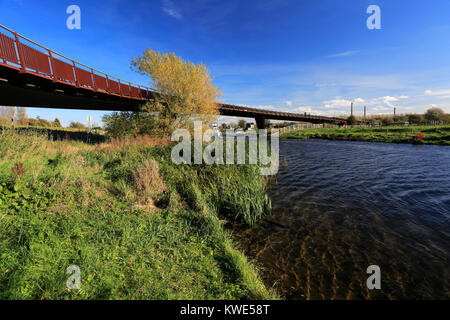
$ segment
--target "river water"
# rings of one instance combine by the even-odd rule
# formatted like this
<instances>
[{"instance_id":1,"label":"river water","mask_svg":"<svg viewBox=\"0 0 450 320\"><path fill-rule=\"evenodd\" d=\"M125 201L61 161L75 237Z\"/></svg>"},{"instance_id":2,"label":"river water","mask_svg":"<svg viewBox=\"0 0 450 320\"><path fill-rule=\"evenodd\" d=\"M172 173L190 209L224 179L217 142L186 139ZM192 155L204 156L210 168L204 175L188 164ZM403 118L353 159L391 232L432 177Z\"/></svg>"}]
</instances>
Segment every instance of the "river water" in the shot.
<instances>
[{"instance_id":1,"label":"river water","mask_svg":"<svg viewBox=\"0 0 450 320\"><path fill-rule=\"evenodd\" d=\"M268 287L274 287L286 299L449 299L450 257L450 147L318 140L280 140L280 170L270 190L274 215L269 219L276 223L264 222L250 229L234 232L246 253L262 270L262 277ZM381 272L381 290L368 290L366 283L368 277L367 268L371 265L379 265Z\"/></svg>"}]
</instances>

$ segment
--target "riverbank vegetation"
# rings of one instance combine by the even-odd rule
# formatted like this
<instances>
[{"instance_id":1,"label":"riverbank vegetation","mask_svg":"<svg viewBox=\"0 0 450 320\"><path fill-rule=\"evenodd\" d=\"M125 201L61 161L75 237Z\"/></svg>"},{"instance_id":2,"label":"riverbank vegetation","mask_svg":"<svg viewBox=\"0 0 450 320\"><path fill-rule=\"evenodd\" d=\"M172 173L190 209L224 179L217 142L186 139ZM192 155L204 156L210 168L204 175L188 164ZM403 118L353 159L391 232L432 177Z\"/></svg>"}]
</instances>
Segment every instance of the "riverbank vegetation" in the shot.
<instances>
[{"instance_id":1,"label":"riverbank vegetation","mask_svg":"<svg viewBox=\"0 0 450 320\"><path fill-rule=\"evenodd\" d=\"M170 145L166 138L153 138L146 136L126 137L95 145L71 141L52 141L37 133L3 130L0 134L0 299L267 299L278 298L274 292L266 290L255 268L237 248L223 228L224 221L228 220L243 224L252 224L271 209L266 192L266 179L259 174L259 167L252 165L206 166L174 165L170 159ZM81 289L69 291L66 285L67 277L66 270L72 264L81 268Z\"/></svg>"},{"instance_id":2,"label":"riverbank vegetation","mask_svg":"<svg viewBox=\"0 0 450 320\"><path fill-rule=\"evenodd\" d=\"M373 125L378 125L387 126L394 125L398 124L403 125L407 124L412 125L431 125L442 124L440 125L450 124L450 114L445 113L442 109L434 107L429 109L423 114L412 113L398 114L381 114L362 116L351 116L347 118L347 123L350 125L354 125L360 122Z\"/></svg>"},{"instance_id":3,"label":"riverbank vegetation","mask_svg":"<svg viewBox=\"0 0 450 320\"><path fill-rule=\"evenodd\" d=\"M224 229L226 223L252 225L270 212L270 201L267 194L268 179L260 174L259 165L175 165L171 160L170 132L178 128L191 129L193 118L208 121L217 117L217 98L220 92L212 83L205 65L188 63L173 55L147 50L142 57L133 60L133 66L140 72L150 76L155 95L139 113L114 113L104 117L105 127L110 139L86 143L72 140L68 134L55 139L54 133L25 128L0 130L0 299L273 299L278 297L275 292L266 289L253 265L249 262ZM77 265L81 272L81 289L68 290L66 268ZM5 119L14 119L9 113ZM73 123L73 129L80 125Z\"/></svg>"},{"instance_id":4,"label":"riverbank vegetation","mask_svg":"<svg viewBox=\"0 0 450 320\"><path fill-rule=\"evenodd\" d=\"M27 112L25 107L18 107L0 106L0 130L7 129L12 127L24 130L34 130L44 132L56 131L75 132L85 132L102 134L102 128L94 123L86 125L77 121L71 121L67 127L63 127L59 119L57 117L52 121L47 120L39 117L33 118L28 117Z\"/></svg>"},{"instance_id":5,"label":"riverbank vegetation","mask_svg":"<svg viewBox=\"0 0 450 320\"><path fill-rule=\"evenodd\" d=\"M281 138L300 139L324 139L337 140L360 141L374 142L397 143L429 144L444 145L450 145L450 125L442 126L407 126L403 127L399 126L373 127L357 127L335 128L318 128L293 131L281 135Z\"/></svg>"}]
</instances>

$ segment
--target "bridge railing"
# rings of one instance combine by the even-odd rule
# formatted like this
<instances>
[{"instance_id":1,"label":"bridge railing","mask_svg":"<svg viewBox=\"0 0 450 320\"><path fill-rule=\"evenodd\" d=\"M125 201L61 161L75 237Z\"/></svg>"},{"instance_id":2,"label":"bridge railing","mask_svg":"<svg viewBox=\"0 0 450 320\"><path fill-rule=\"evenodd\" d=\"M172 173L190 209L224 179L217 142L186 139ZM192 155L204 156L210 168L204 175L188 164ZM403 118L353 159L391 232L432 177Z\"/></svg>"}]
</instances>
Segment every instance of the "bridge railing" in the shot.
<instances>
[{"instance_id":1,"label":"bridge railing","mask_svg":"<svg viewBox=\"0 0 450 320\"><path fill-rule=\"evenodd\" d=\"M129 82L95 69L69 58L33 41L0 24L0 64L18 70L23 73L31 74L57 82L62 83L84 89L96 91L127 98L138 99L145 100L150 96L151 92L150 88Z\"/></svg>"},{"instance_id":2,"label":"bridge railing","mask_svg":"<svg viewBox=\"0 0 450 320\"><path fill-rule=\"evenodd\" d=\"M305 121L314 120L329 122L334 122L344 124L346 123L346 119L340 118L312 115L306 113L302 114L281 111L271 110L267 110L256 108L246 107L248 106L237 105L221 104L221 108L222 110L251 113L255 115L257 114L263 116L275 116L279 117L281 116L292 119L297 118L293 121L302 121L300 119L304 119Z\"/></svg>"}]
</instances>

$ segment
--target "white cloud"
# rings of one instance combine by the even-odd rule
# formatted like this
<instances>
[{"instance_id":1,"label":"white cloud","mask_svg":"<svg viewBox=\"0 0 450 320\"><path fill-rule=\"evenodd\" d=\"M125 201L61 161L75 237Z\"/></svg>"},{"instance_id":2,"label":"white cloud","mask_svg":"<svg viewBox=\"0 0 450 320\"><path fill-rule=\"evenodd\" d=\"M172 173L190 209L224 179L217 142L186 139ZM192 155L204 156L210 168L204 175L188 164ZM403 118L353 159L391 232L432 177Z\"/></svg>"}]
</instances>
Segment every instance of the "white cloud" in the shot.
<instances>
[{"instance_id":1,"label":"white cloud","mask_svg":"<svg viewBox=\"0 0 450 320\"><path fill-rule=\"evenodd\" d=\"M298 113L304 113L304 112L308 113L312 113L313 111L313 109L311 107L307 106L303 107L300 107L296 108L291 112Z\"/></svg>"},{"instance_id":2,"label":"white cloud","mask_svg":"<svg viewBox=\"0 0 450 320\"><path fill-rule=\"evenodd\" d=\"M349 110L347 111L340 109L325 110L321 110L315 107L307 106L303 106L292 110L288 110L288 112L298 113L302 114L306 112L308 114L322 116L335 117L349 114Z\"/></svg>"},{"instance_id":3,"label":"white cloud","mask_svg":"<svg viewBox=\"0 0 450 320\"><path fill-rule=\"evenodd\" d=\"M366 101L365 99L361 98L357 98L353 100L353 101L345 99L336 99L324 101L324 105L323 107L327 109L340 108L344 107L346 108L350 107L352 102L357 103L362 103Z\"/></svg>"},{"instance_id":4,"label":"white cloud","mask_svg":"<svg viewBox=\"0 0 450 320\"><path fill-rule=\"evenodd\" d=\"M350 51L349 51L338 53L328 56L329 58L340 57L347 57L355 55L359 53L360 52L356 50L352 50Z\"/></svg>"},{"instance_id":5,"label":"white cloud","mask_svg":"<svg viewBox=\"0 0 450 320\"><path fill-rule=\"evenodd\" d=\"M324 101L324 108L329 109L335 108L338 107L348 107L350 106L352 101L343 99L336 99L332 100Z\"/></svg>"},{"instance_id":6,"label":"white cloud","mask_svg":"<svg viewBox=\"0 0 450 320\"><path fill-rule=\"evenodd\" d=\"M379 105L381 106L376 106L371 109L371 110L376 112L381 111L386 111L391 110L391 108L384 106Z\"/></svg>"},{"instance_id":7,"label":"white cloud","mask_svg":"<svg viewBox=\"0 0 450 320\"><path fill-rule=\"evenodd\" d=\"M373 98L366 99L360 98L355 99L354 102L357 103L364 103L364 101L366 105L376 105L382 103L392 106L392 102L398 102L403 99L409 99L409 96L403 95L401 95L396 97L394 96L385 96Z\"/></svg>"},{"instance_id":8,"label":"white cloud","mask_svg":"<svg viewBox=\"0 0 450 320\"><path fill-rule=\"evenodd\" d=\"M182 19L183 18L181 14L174 4L171 0L162 0L163 8L162 8L165 13L174 18L178 20Z\"/></svg>"},{"instance_id":9,"label":"white cloud","mask_svg":"<svg viewBox=\"0 0 450 320\"><path fill-rule=\"evenodd\" d=\"M430 96L446 96L450 95L450 90L442 90L438 91L426 90L425 93L425 95Z\"/></svg>"},{"instance_id":10,"label":"white cloud","mask_svg":"<svg viewBox=\"0 0 450 320\"><path fill-rule=\"evenodd\" d=\"M390 107L392 108L396 108L395 107L392 103L391 104L389 100L384 100L384 103Z\"/></svg>"},{"instance_id":11,"label":"white cloud","mask_svg":"<svg viewBox=\"0 0 450 320\"><path fill-rule=\"evenodd\" d=\"M293 103L291 102L293 101L288 101L290 100L286 101L285 100L285 104L290 107L291 107Z\"/></svg>"},{"instance_id":12,"label":"white cloud","mask_svg":"<svg viewBox=\"0 0 450 320\"><path fill-rule=\"evenodd\" d=\"M383 96L385 97L381 97L376 100L381 101L379 100L383 101L394 102L399 100L398 98L390 96Z\"/></svg>"}]
</instances>

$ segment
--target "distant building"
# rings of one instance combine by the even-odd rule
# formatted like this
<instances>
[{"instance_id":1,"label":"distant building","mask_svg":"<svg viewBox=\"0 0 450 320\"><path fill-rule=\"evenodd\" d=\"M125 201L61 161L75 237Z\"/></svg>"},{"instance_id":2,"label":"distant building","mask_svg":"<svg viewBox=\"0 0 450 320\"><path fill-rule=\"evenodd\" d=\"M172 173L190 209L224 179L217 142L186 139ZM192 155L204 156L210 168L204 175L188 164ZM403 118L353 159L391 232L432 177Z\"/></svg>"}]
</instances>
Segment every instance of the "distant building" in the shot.
<instances>
[{"instance_id":1,"label":"distant building","mask_svg":"<svg viewBox=\"0 0 450 320\"><path fill-rule=\"evenodd\" d=\"M408 126L409 124L409 122L407 121L402 121L398 122L395 122L394 125L399 126Z\"/></svg>"}]
</instances>

